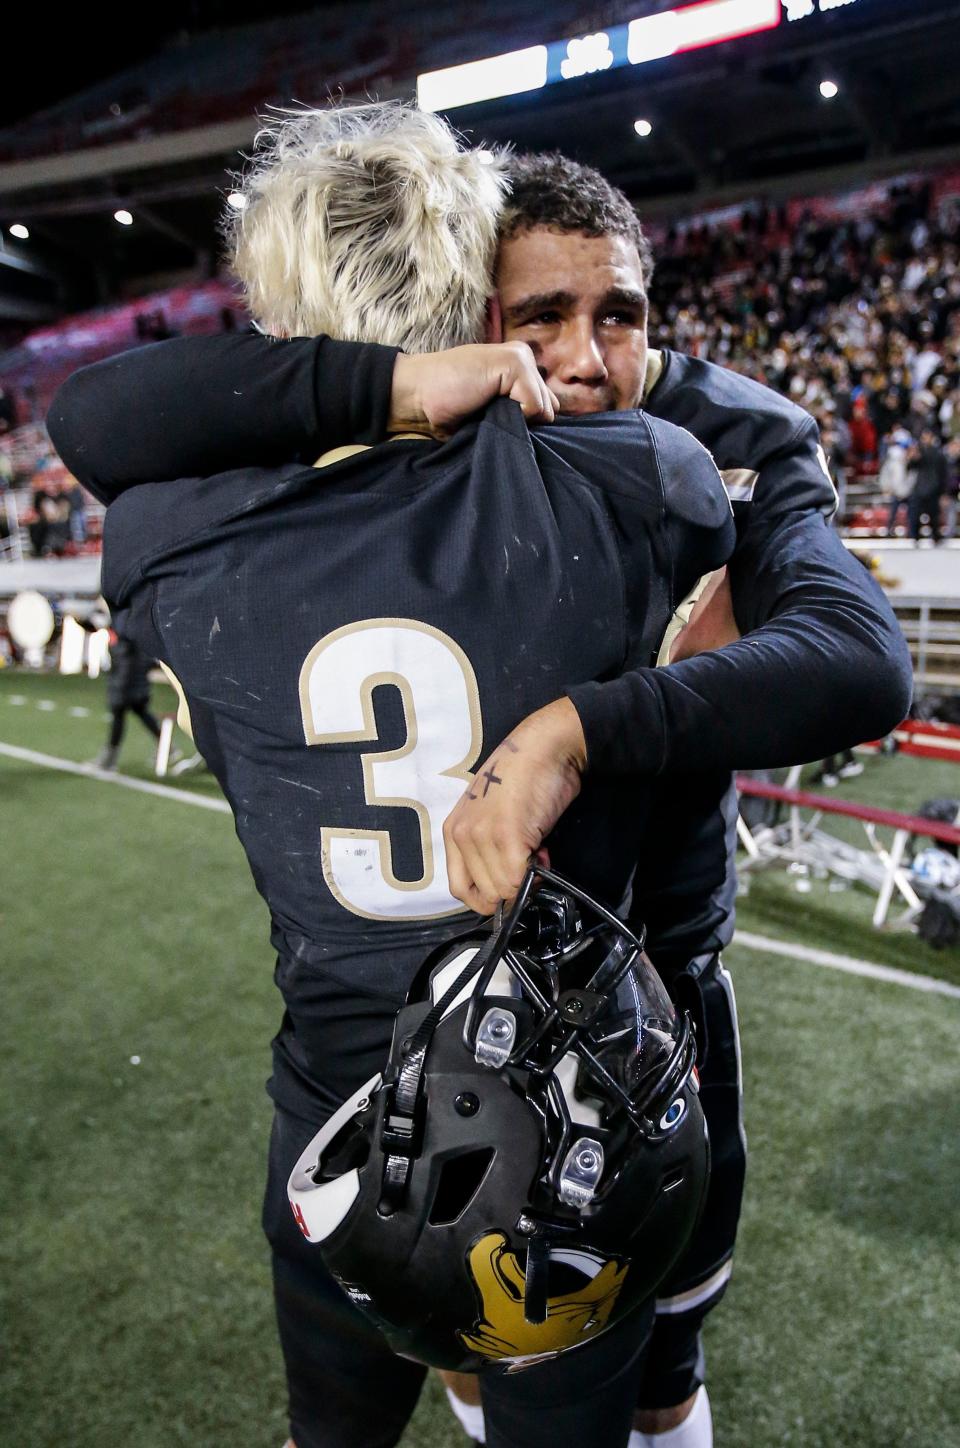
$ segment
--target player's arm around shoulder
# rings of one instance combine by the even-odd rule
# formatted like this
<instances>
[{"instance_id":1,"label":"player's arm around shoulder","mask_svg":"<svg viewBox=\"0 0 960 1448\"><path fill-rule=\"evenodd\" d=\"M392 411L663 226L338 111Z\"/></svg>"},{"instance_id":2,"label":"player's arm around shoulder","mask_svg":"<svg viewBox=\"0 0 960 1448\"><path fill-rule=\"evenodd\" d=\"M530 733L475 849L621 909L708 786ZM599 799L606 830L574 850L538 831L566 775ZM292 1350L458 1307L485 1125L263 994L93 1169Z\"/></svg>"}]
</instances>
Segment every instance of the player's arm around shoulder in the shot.
<instances>
[{"instance_id":1,"label":"player's arm around shoulder","mask_svg":"<svg viewBox=\"0 0 960 1448\"><path fill-rule=\"evenodd\" d=\"M521 883L529 860L578 794L587 761L587 739L579 708L566 696L526 717L487 759L445 823L444 836L451 893L480 914L490 914L501 900L511 901ZM661 499L659 562L669 573L671 599L677 604L706 578L711 588L699 590L704 604L698 614L691 599L690 623L697 622L699 642L687 640L687 650L728 642L729 609L723 605L723 566L733 547L735 534L729 502L711 456L689 433L670 424L642 419L651 440ZM628 501L621 519L629 541L630 513Z\"/></svg>"},{"instance_id":2,"label":"player's arm around shoulder","mask_svg":"<svg viewBox=\"0 0 960 1448\"><path fill-rule=\"evenodd\" d=\"M108 504L134 485L188 477L200 479L238 468L312 462L319 455L342 444L382 442L391 432L413 431L444 437L499 395L514 399L531 422L553 420L557 401L539 376L530 347L518 342L457 347L447 352L408 356L391 347L322 337L281 339L251 334L178 338L133 350L77 370L59 387L46 418L51 438L66 466L102 503Z\"/></svg>"},{"instance_id":3,"label":"player's arm around shoulder","mask_svg":"<svg viewBox=\"0 0 960 1448\"><path fill-rule=\"evenodd\" d=\"M396 349L322 337L282 339L250 334L176 338L129 351L77 370L61 385L54 397L46 420L51 439L69 470L105 505L134 485L190 477L199 479L237 468L311 461L322 452L343 443L380 441L386 433Z\"/></svg>"}]
</instances>

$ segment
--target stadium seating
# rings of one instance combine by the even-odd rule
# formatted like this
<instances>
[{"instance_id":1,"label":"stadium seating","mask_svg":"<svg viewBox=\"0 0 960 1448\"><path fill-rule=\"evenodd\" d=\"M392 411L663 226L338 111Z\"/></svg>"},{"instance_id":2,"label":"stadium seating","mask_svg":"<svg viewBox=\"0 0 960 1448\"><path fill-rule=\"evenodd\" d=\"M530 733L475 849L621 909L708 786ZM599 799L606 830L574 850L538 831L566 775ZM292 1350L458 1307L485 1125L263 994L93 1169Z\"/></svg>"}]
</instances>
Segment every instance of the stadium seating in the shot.
<instances>
[{"instance_id":1,"label":"stadium seating","mask_svg":"<svg viewBox=\"0 0 960 1448\"><path fill-rule=\"evenodd\" d=\"M659 265L652 289L651 338L739 370L791 396L817 418L841 492L842 521L859 537L885 534L890 509L876 481L887 435L898 422L915 434L924 421L934 422L946 442L955 475L960 464L960 270L958 266L958 175L948 173L935 177L914 177L842 196L734 209L654 234Z\"/></svg>"}]
</instances>

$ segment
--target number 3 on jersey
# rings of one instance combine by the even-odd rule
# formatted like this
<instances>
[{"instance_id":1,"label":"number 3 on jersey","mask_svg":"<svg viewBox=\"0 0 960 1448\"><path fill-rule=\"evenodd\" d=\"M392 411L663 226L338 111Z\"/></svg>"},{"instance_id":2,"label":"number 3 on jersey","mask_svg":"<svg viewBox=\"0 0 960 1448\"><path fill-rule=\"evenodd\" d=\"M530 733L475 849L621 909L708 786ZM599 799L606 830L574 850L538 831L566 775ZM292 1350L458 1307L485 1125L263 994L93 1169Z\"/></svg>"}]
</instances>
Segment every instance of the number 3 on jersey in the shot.
<instances>
[{"instance_id":1,"label":"number 3 on jersey","mask_svg":"<svg viewBox=\"0 0 960 1448\"><path fill-rule=\"evenodd\" d=\"M361 754L366 804L414 809L420 826L423 873L418 881L402 881L395 878L389 831L363 828L323 827L321 840L324 877L333 894L347 910L369 919L430 919L463 911L464 906L450 895L442 836L442 824L472 779L470 769L480 755L482 740L479 694L473 666L459 645L441 631L411 619L368 619L331 632L313 647L300 670L300 697L305 739L311 745L378 739L372 695L377 684L395 684L402 697L407 733L406 742L397 750Z\"/></svg>"}]
</instances>

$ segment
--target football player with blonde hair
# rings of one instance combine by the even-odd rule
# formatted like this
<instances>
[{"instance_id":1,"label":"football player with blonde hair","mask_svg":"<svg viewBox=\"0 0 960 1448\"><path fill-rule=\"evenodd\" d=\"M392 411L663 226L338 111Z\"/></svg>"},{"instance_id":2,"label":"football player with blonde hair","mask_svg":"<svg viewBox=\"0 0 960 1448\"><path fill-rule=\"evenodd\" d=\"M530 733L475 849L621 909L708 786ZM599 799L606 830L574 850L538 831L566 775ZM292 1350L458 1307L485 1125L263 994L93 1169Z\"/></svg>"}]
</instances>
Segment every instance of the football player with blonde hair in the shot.
<instances>
[{"instance_id":1,"label":"football player with blonde hair","mask_svg":"<svg viewBox=\"0 0 960 1448\"><path fill-rule=\"evenodd\" d=\"M261 134L228 234L230 260L268 347L298 360L329 330L349 349L374 344L374 375L393 365L397 347L447 349L470 362L473 422L447 443L434 441L435 419L418 414L417 367L407 394L416 434L367 450L362 438L385 419L367 419L336 440L354 445L261 467L255 442L235 470L143 488L93 486L105 501L104 588L117 617L180 681L200 750L227 796L258 887L269 904L285 1018L274 1042L274 1126L263 1224L272 1248L278 1322L289 1378L291 1439L300 1448L389 1448L401 1437L426 1369L396 1353L335 1283L287 1200L287 1180L307 1143L350 1094L385 1066L398 1008L432 952L458 936L470 919L454 886L444 825L460 795L507 794L534 840L521 839L523 862L549 832L551 859L615 902L623 897L633 868L632 841L647 782L584 779L585 735L573 694L579 687L591 718L623 711L609 687L661 645L675 610L702 576L722 566L734 542L732 511L711 457L684 429L636 415L615 420L573 419L531 434L511 399L535 419L552 419L556 404L524 342L481 347L505 185L502 161L464 150L442 121L397 103L288 113ZM499 1448L548 1448L562 1432L588 1448L626 1444L654 1304L649 1299L588 1342L594 1313L533 1368L483 1379L483 1432ZM95 366L71 380L55 399L48 422L66 452L72 413L81 416L84 455L98 457L98 426L118 423L117 393L101 408L92 397L105 373ZM238 418L258 406L256 386L229 389ZM293 388L279 410L302 426L305 393ZM425 1280L410 1310L418 1314L445 1282ZM481 1304L463 1342L484 1342ZM204 407L207 393L183 375L189 402ZM455 361L447 413L461 417Z\"/></svg>"},{"instance_id":2,"label":"football player with blonde hair","mask_svg":"<svg viewBox=\"0 0 960 1448\"><path fill-rule=\"evenodd\" d=\"M252 163L235 189L242 202L228 207L223 226L231 268L241 283L252 318L265 334L283 337L313 337L324 334L346 340L381 343L420 353L482 340L499 222L507 187L503 160L492 153L460 148L455 133L438 117L398 102L282 111L257 134Z\"/></svg>"}]
</instances>

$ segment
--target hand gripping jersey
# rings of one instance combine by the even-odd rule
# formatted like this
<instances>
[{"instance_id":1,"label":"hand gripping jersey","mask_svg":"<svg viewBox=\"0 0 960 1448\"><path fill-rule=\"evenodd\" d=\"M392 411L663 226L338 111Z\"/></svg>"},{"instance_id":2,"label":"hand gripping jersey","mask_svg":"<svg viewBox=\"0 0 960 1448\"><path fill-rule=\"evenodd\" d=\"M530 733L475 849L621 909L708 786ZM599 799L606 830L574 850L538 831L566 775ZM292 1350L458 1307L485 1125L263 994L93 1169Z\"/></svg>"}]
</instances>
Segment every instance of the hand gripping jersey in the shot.
<instances>
[{"instance_id":1,"label":"hand gripping jersey","mask_svg":"<svg viewBox=\"0 0 960 1448\"><path fill-rule=\"evenodd\" d=\"M319 471L294 465L129 490L108 511L104 551L104 587L122 630L170 668L184 689L198 746L226 792L259 890L267 900L280 953L381 989L403 990L425 954L465 913L448 891L441 830L443 822L489 751L521 718L574 686L650 662L675 607L701 574L722 565L734 542L731 512L713 462L688 433L634 414L571 421L532 438L516 405L503 401L444 446L421 440L392 441ZM601 779L587 786L556 832L556 862L575 864L585 888L615 902L629 879L629 841L643 813L643 785L625 790ZM497 788L495 760L476 788Z\"/></svg>"}]
</instances>

